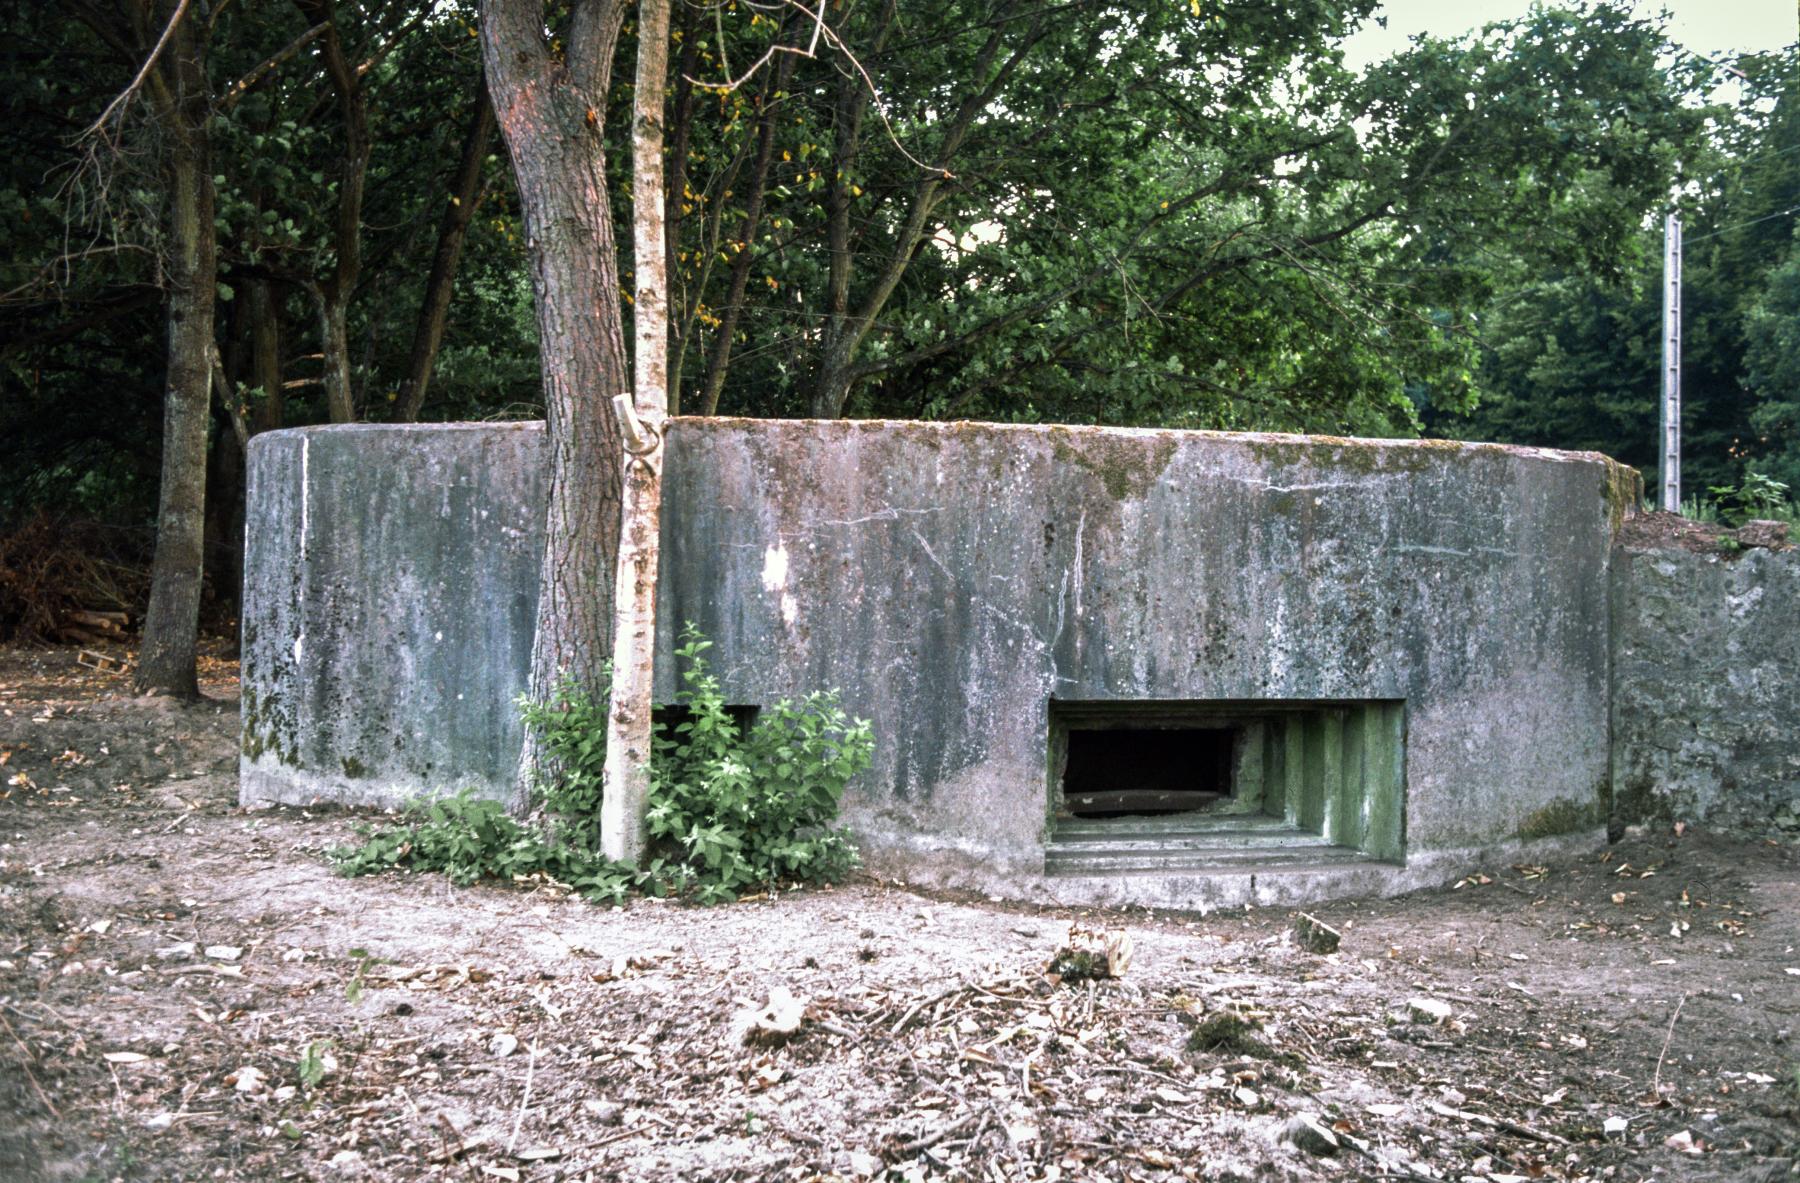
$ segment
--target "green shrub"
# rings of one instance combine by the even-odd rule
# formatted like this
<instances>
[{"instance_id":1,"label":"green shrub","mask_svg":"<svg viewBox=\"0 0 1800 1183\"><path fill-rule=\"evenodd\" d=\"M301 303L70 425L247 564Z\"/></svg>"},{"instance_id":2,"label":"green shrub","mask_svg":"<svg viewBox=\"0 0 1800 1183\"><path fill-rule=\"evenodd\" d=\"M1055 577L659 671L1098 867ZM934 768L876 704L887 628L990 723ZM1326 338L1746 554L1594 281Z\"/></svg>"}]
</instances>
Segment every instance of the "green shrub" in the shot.
<instances>
[{"instance_id":1,"label":"green shrub","mask_svg":"<svg viewBox=\"0 0 1800 1183\"><path fill-rule=\"evenodd\" d=\"M467 791L409 806L406 822L384 827L361 827L362 843L333 849L328 855L339 873L352 877L403 867L443 873L459 886L490 878L509 879L542 875L566 884L587 898L616 903L637 883L638 875L629 868L607 861L593 849L574 846L554 818L527 824L512 817L500 802L476 798Z\"/></svg>"},{"instance_id":2,"label":"green shrub","mask_svg":"<svg viewBox=\"0 0 1800 1183\"><path fill-rule=\"evenodd\" d=\"M351 877L400 867L442 872L459 884L542 875L570 886L590 900L616 901L635 888L656 894L689 894L705 904L733 899L747 889L789 881L833 881L855 866L856 854L845 833L831 827L847 780L869 766L874 743L867 723L844 713L834 692L774 704L745 732L731 716L703 654L711 644L689 625L675 656L683 663L680 723L654 727L648 819L653 859L642 872L609 861L599 854L607 689L592 694L565 682L548 703L520 702L522 719L536 732L548 757L549 777L534 793L530 817L517 820L500 803L463 793L413 804L402 823L360 829L360 844L328 852L339 872Z\"/></svg>"},{"instance_id":3,"label":"green shrub","mask_svg":"<svg viewBox=\"0 0 1800 1183\"><path fill-rule=\"evenodd\" d=\"M753 886L784 880L835 880L855 864L855 851L845 834L830 827L847 781L869 765L873 743L867 722L848 718L835 693L813 693L796 703L784 700L765 711L744 735L727 711L722 692L702 653L711 646L690 625L675 656L684 663L683 686L676 699L688 716L673 728L658 727L654 747L648 823L652 839L666 850L673 877L691 880L703 902L728 899Z\"/></svg>"},{"instance_id":4,"label":"green shrub","mask_svg":"<svg viewBox=\"0 0 1800 1183\"><path fill-rule=\"evenodd\" d=\"M539 786L536 805L569 844L584 850L600 849L600 815L606 747L605 740L610 688L610 667L604 669L597 694L591 694L572 679L564 678L549 702L536 702L521 696L518 705L525 726L538 734L546 758L548 777Z\"/></svg>"},{"instance_id":5,"label":"green shrub","mask_svg":"<svg viewBox=\"0 0 1800 1183\"><path fill-rule=\"evenodd\" d=\"M1737 527L1755 519L1792 520L1794 511L1788 500L1788 486L1747 466L1741 484L1710 487L1709 491L1718 507L1719 516L1726 525Z\"/></svg>"}]
</instances>

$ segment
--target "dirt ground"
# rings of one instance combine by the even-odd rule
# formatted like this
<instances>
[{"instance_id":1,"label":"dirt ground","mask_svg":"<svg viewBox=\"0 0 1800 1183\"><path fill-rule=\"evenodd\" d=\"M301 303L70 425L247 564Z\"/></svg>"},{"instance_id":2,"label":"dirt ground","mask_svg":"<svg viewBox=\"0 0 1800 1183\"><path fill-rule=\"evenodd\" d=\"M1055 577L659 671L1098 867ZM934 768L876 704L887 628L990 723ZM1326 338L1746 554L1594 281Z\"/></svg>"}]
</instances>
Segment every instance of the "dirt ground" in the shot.
<instances>
[{"instance_id":1,"label":"dirt ground","mask_svg":"<svg viewBox=\"0 0 1800 1183\"><path fill-rule=\"evenodd\" d=\"M1290 911L1073 913L931 894L870 880L702 909L653 900L597 909L542 883L455 888L439 877L335 878L320 853L352 835L356 816L330 811L241 812L236 806L236 678L228 660L208 660L203 705L132 699L119 677L81 670L71 649L0 650L0 1180L300 1179L445 1180L1058 1179L1763 1180L1800 1176L1800 863L1792 846L1664 831L1551 867L1472 866L1459 888L1316 910L1344 934L1340 952L1320 957L1296 946ZM1121 979L1070 985L1043 974L1073 922L1130 933L1136 954ZM783 987L806 1002L801 1030L781 1046L746 1044L744 1016Z\"/></svg>"}]
</instances>

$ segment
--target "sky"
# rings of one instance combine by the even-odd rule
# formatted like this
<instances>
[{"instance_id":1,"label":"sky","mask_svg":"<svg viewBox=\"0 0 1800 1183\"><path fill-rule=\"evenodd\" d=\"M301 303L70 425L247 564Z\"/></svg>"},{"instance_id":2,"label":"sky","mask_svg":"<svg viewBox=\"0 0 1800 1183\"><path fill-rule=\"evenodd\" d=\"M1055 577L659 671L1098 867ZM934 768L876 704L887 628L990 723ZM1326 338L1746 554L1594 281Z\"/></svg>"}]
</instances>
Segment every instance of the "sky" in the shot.
<instances>
[{"instance_id":1,"label":"sky","mask_svg":"<svg viewBox=\"0 0 1800 1183\"><path fill-rule=\"evenodd\" d=\"M1795 0L1639 0L1638 11L1650 14L1665 7L1671 14L1671 38L1695 53L1715 57L1733 51L1767 51L1783 48L1800 39L1800 14ZM1346 63L1358 68L1402 50L1412 36L1422 33L1444 36L1461 34L1491 21L1522 17L1530 7L1530 0L1385 0L1380 13L1388 18L1386 30L1370 25L1346 42Z\"/></svg>"}]
</instances>

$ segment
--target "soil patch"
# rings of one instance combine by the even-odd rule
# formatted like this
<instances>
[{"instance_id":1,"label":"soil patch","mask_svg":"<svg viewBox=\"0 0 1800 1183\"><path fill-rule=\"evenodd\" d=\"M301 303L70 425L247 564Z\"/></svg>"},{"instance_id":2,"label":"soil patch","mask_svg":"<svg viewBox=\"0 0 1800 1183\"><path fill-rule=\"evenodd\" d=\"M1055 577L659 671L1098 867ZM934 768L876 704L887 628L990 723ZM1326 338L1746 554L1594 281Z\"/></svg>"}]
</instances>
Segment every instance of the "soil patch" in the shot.
<instances>
[{"instance_id":1,"label":"soil patch","mask_svg":"<svg viewBox=\"0 0 1800 1183\"><path fill-rule=\"evenodd\" d=\"M120 679L79 669L72 648L0 653L0 1179L368 1179L372 1180L1339 1179L1777 1180L1800 1168L1800 881L1794 847L1658 832L1554 866L1472 867L1458 888L1311 910L1343 935L1340 952L1319 958L1298 948L1285 909L1206 915L1037 909L862 880L837 889L782 892L711 910L652 900L596 909L547 882L455 888L439 877L335 878L320 852L351 837L359 816L331 810L240 811L236 805L237 706L229 664L211 664L203 704L132 699ZM1122 978L1065 984L1043 972L1073 923L1130 932L1135 951ZM799 1028L779 1040L745 1038L755 1015L785 988L805 1006Z\"/></svg>"},{"instance_id":2,"label":"soil patch","mask_svg":"<svg viewBox=\"0 0 1800 1183\"><path fill-rule=\"evenodd\" d=\"M1753 548L1787 549L1791 545L1779 525L1753 524L1734 530L1719 523L1702 522L1666 511L1645 511L1626 518L1618 531L1618 544L1634 549L1678 549L1698 554L1715 554L1736 558Z\"/></svg>"}]
</instances>

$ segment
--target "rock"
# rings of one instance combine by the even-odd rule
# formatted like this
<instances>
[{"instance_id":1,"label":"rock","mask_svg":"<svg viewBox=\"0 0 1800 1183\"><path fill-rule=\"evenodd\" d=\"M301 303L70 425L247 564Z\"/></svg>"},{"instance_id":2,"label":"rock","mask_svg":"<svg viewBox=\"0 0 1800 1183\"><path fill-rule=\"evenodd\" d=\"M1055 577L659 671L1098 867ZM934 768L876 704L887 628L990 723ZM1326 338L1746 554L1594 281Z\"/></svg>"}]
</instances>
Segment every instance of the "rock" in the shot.
<instances>
[{"instance_id":1,"label":"rock","mask_svg":"<svg viewBox=\"0 0 1800 1183\"><path fill-rule=\"evenodd\" d=\"M1134 952L1134 941L1128 931L1090 929L1072 922L1067 944L1058 950L1046 967L1045 974L1054 976L1061 983L1071 985L1090 980L1116 979L1122 977L1130 965Z\"/></svg>"},{"instance_id":2,"label":"rock","mask_svg":"<svg viewBox=\"0 0 1800 1183\"><path fill-rule=\"evenodd\" d=\"M177 943L154 951L154 956L160 960L169 960L184 959L193 956L197 949L197 942L187 941Z\"/></svg>"},{"instance_id":3,"label":"rock","mask_svg":"<svg viewBox=\"0 0 1800 1183\"><path fill-rule=\"evenodd\" d=\"M1702 1153L1705 1145L1703 1141L1695 1137L1691 1131L1684 1129L1664 1139L1664 1146L1681 1153L1696 1154Z\"/></svg>"},{"instance_id":4,"label":"rock","mask_svg":"<svg viewBox=\"0 0 1800 1183\"><path fill-rule=\"evenodd\" d=\"M1742 546L1777 549L1788 543L1789 527L1787 523L1761 519L1749 521L1735 531L1733 535Z\"/></svg>"},{"instance_id":5,"label":"rock","mask_svg":"<svg viewBox=\"0 0 1800 1183\"><path fill-rule=\"evenodd\" d=\"M243 951L241 947L220 944L206 947L204 951L207 958L224 961L235 961L241 957Z\"/></svg>"},{"instance_id":6,"label":"rock","mask_svg":"<svg viewBox=\"0 0 1800 1183\"><path fill-rule=\"evenodd\" d=\"M1337 951L1341 940L1341 933L1311 915L1301 913L1296 916L1293 928L1298 942L1302 948L1319 955L1327 955Z\"/></svg>"},{"instance_id":7,"label":"rock","mask_svg":"<svg viewBox=\"0 0 1800 1183\"><path fill-rule=\"evenodd\" d=\"M341 1175L357 1175L362 1173L366 1166L362 1155L359 1151L346 1149L339 1152L332 1157L328 1164L331 1170Z\"/></svg>"},{"instance_id":8,"label":"rock","mask_svg":"<svg viewBox=\"0 0 1800 1183\"><path fill-rule=\"evenodd\" d=\"M1016 1147L1022 1146L1039 1141L1041 1136L1040 1128L1037 1123L1028 1119L1009 1121L1005 1126L1005 1132L1010 1143Z\"/></svg>"},{"instance_id":9,"label":"rock","mask_svg":"<svg viewBox=\"0 0 1800 1183\"><path fill-rule=\"evenodd\" d=\"M519 1042L516 1036L505 1032L495 1034L490 1044L490 1051L496 1058L502 1058L510 1055L517 1049Z\"/></svg>"},{"instance_id":10,"label":"rock","mask_svg":"<svg viewBox=\"0 0 1800 1183\"><path fill-rule=\"evenodd\" d=\"M1450 1019L1454 1009L1447 1003L1440 1000L1425 998L1414 998L1407 1001L1406 1005L1408 1013L1414 1022L1433 1024L1440 1024Z\"/></svg>"},{"instance_id":11,"label":"rock","mask_svg":"<svg viewBox=\"0 0 1800 1183\"><path fill-rule=\"evenodd\" d=\"M738 1024L744 1028L740 1041L753 1046L782 1046L800 1031L804 1017L805 1001L793 995L786 987L776 986L771 991L768 1002L764 1007L739 1013Z\"/></svg>"},{"instance_id":12,"label":"rock","mask_svg":"<svg viewBox=\"0 0 1800 1183\"><path fill-rule=\"evenodd\" d=\"M868 1153L853 1151L848 1154L849 1172L859 1178L871 1178L883 1173L885 1163L878 1157Z\"/></svg>"},{"instance_id":13,"label":"rock","mask_svg":"<svg viewBox=\"0 0 1800 1183\"><path fill-rule=\"evenodd\" d=\"M622 1123L623 1107L614 1102L589 1098L582 1102L583 1109L599 1124L605 1126L616 1126Z\"/></svg>"},{"instance_id":14,"label":"rock","mask_svg":"<svg viewBox=\"0 0 1800 1183\"><path fill-rule=\"evenodd\" d=\"M1318 1117L1310 1114L1296 1115L1283 1130L1283 1140L1305 1152L1320 1157L1328 1157L1336 1155L1341 1145L1336 1133Z\"/></svg>"}]
</instances>

